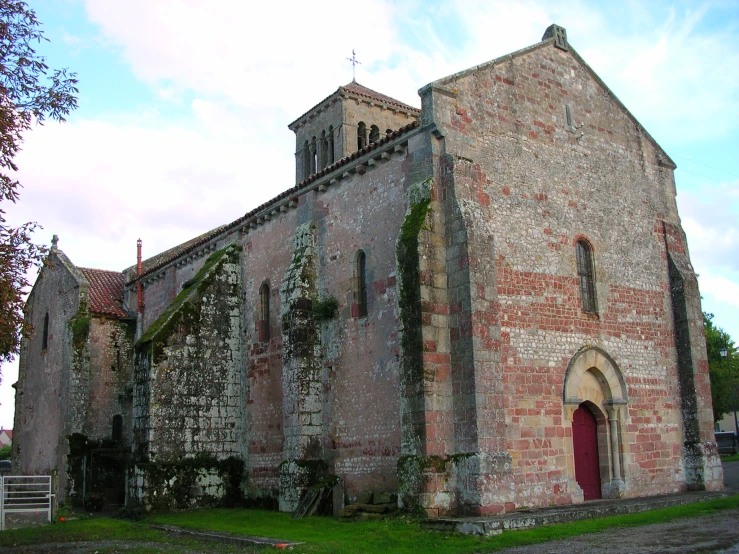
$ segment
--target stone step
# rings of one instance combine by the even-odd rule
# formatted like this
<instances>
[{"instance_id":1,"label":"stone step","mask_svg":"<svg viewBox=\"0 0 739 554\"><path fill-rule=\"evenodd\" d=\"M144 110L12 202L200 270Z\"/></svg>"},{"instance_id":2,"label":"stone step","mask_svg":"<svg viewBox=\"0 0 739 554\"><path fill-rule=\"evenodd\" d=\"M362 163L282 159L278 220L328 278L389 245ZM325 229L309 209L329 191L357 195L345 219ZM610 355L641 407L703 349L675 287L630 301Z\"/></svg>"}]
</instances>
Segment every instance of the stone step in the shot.
<instances>
[{"instance_id":1,"label":"stone step","mask_svg":"<svg viewBox=\"0 0 739 554\"><path fill-rule=\"evenodd\" d=\"M493 536L507 530L514 530L531 528L536 526L568 522L601 517L638 513L651 510L689 504L729 496L729 492L695 492L689 493L632 499L590 501L580 504L519 511L499 516L479 517L451 517L425 520L421 525L428 529L474 535Z\"/></svg>"}]
</instances>

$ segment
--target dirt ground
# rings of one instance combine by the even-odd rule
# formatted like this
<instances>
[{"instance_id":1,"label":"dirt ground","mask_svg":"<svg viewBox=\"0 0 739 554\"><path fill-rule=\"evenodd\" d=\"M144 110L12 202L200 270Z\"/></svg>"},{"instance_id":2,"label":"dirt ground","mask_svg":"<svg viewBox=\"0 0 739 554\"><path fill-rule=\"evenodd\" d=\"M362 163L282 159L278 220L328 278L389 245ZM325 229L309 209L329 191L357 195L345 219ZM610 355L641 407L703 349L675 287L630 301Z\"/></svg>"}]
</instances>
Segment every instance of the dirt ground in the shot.
<instances>
[{"instance_id":1,"label":"dirt ground","mask_svg":"<svg viewBox=\"0 0 739 554\"><path fill-rule=\"evenodd\" d=\"M569 539L504 550L506 554L518 553L535 554L639 554L735 553L739 554L739 510L729 510L716 515L678 520L670 523L626 528L615 528L608 531L576 537Z\"/></svg>"},{"instance_id":2,"label":"dirt ground","mask_svg":"<svg viewBox=\"0 0 739 554\"><path fill-rule=\"evenodd\" d=\"M535 545L504 550L508 554L518 553L535 554L641 554L734 553L739 554L739 510L727 510L715 515L678 520L669 523L627 528L616 528L603 532ZM724 471L724 483L727 490L739 493L739 462L723 463Z\"/></svg>"}]
</instances>

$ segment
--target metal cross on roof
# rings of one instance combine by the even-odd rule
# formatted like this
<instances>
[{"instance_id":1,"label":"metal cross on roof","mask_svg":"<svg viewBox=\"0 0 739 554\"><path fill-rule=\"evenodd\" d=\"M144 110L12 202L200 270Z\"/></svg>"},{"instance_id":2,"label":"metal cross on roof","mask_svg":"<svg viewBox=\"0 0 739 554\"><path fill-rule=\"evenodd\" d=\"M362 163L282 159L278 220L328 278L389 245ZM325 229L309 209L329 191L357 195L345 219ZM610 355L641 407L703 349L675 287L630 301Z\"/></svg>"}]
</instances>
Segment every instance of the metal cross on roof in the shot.
<instances>
[{"instance_id":1,"label":"metal cross on roof","mask_svg":"<svg viewBox=\"0 0 739 554\"><path fill-rule=\"evenodd\" d=\"M345 58L352 63L353 69L353 82L356 82L356 77L355 73L356 65L358 64L362 64L356 58L355 54L355 50L353 48L352 53L352 58Z\"/></svg>"}]
</instances>

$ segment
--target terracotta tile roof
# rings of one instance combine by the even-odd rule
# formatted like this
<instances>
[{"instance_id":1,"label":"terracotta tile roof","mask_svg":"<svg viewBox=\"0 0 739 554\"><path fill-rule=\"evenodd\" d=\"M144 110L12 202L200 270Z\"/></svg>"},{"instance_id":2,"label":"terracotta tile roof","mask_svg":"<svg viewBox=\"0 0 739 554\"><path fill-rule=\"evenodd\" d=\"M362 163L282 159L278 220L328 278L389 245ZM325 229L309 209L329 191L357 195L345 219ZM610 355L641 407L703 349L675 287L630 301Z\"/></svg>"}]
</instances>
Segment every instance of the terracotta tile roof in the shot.
<instances>
[{"instance_id":1,"label":"terracotta tile roof","mask_svg":"<svg viewBox=\"0 0 739 554\"><path fill-rule=\"evenodd\" d=\"M222 225L218 227L191 239L185 242L142 261L142 270L144 274L148 273L152 269L160 266L163 261L169 260L173 259L197 246L201 244L225 229L227 225ZM135 277L136 266L134 265L123 271L126 275Z\"/></svg>"},{"instance_id":2,"label":"terracotta tile roof","mask_svg":"<svg viewBox=\"0 0 739 554\"><path fill-rule=\"evenodd\" d=\"M409 111L416 113L420 113L421 110L392 98L383 94L379 93L360 84L353 80L352 82L340 88L355 94L380 101L388 104L397 106Z\"/></svg>"},{"instance_id":3,"label":"terracotta tile roof","mask_svg":"<svg viewBox=\"0 0 739 554\"><path fill-rule=\"evenodd\" d=\"M304 118L310 113L320 106L330 100L335 99L348 93L382 102L387 104L392 105L415 114L420 114L421 110L417 108L401 102L388 96L384 95L366 87L354 81L344 86L340 87L334 92L319 102L287 126L290 130L295 130L296 126L302 125Z\"/></svg>"},{"instance_id":4,"label":"terracotta tile roof","mask_svg":"<svg viewBox=\"0 0 739 554\"><path fill-rule=\"evenodd\" d=\"M96 269L84 268L79 268L89 283L89 301L91 313L114 316L119 318L130 317L123 307L124 281L123 273Z\"/></svg>"},{"instance_id":5,"label":"terracotta tile roof","mask_svg":"<svg viewBox=\"0 0 739 554\"><path fill-rule=\"evenodd\" d=\"M142 277L155 272L181 256L188 253L205 244L217 236L239 226L246 221L252 218L273 204L292 196L297 199L301 191L315 181L371 151L379 148L399 137L419 127L419 123L417 120L384 136L377 143L371 143L364 148L336 162L276 196L269 201L255 208L236 220L206 233L143 262L143 268ZM138 280L135 275L126 283L130 285ZM156 259L156 263L151 262Z\"/></svg>"}]
</instances>

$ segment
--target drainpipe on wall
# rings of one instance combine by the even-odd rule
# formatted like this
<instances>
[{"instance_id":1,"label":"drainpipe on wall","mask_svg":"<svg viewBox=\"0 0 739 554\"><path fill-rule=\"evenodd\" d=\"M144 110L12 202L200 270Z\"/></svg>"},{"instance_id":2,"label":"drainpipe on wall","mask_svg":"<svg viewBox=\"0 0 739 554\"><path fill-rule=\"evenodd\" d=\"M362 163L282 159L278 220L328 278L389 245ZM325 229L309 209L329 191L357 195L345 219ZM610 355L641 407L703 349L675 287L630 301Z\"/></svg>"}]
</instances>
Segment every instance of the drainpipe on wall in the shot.
<instances>
[{"instance_id":1,"label":"drainpipe on wall","mask_svg":"<svg viewBox=\"0 0 739 554\"><path fill-rule=\"evenodd\" d=\"M140 238L137 241L137 277L138 275L137 284L137 323L136 336L137 340L143 335L143 313L144 309L143 292L143 287L141 279L142 271L142 242Z\"/></svg>"}]
</instances>

